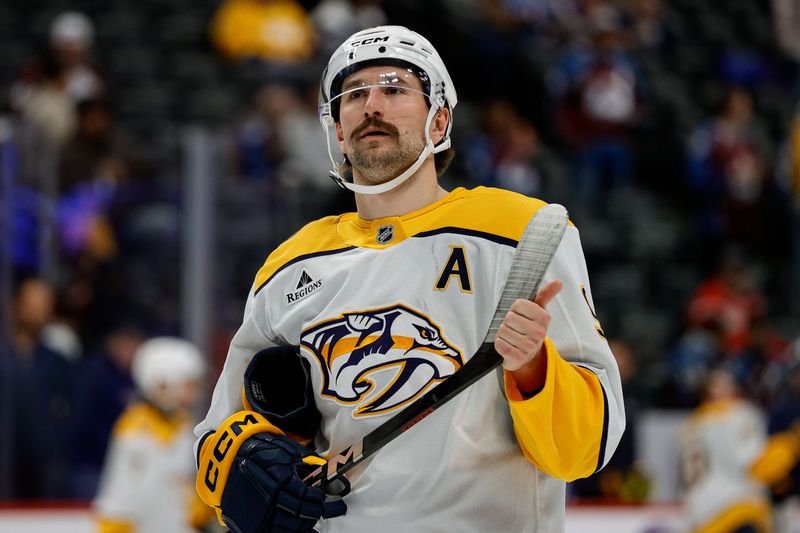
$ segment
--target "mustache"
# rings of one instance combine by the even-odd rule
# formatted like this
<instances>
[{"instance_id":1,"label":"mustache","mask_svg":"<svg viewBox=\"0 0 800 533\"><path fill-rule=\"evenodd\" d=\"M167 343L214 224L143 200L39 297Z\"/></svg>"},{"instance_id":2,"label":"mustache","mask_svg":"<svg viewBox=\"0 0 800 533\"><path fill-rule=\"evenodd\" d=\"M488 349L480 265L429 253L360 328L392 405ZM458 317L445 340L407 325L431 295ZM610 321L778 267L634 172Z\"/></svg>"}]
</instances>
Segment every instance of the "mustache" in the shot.
<instances>
[{"instance_id":1,"label":"mustache","mask_svg":"<svg viewBox=\"0 0 800 533\"><path fill-rule=\"evenodd\" d=\"M377 127L382 129L393 136L399 136L399 130L391 124L382 120L382 119L373 116L367 118L352 132L350 137L351 141L359 139L364 130L370 127Z\"/></svg>"}]
</instances>

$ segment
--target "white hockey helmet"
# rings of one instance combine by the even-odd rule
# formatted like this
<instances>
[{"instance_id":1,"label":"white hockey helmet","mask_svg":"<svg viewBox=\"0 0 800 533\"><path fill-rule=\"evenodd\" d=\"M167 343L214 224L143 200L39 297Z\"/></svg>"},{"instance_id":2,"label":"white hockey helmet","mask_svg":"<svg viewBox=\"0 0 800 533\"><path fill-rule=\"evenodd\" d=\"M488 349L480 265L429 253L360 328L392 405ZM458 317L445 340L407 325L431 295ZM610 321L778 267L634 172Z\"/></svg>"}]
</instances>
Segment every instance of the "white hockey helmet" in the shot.
<instances>
[{"instance_id":1,"label":"white hockey helmet","mask_svg":"<svg viewBox=\"0 0 800 533\"><path fill-rule=\"evenodd\" d=\"M453 110L457 103L457 93L443 61L431 43L423 36L405 27L389 25L374 27L356 32L334 51L322 76L319 103L319 116L328 144L328 150L333 168L329 175L341 186L363 194L377 194L394 188L414 173L431 153L440 153L451 146L450 136L453 120ZM365 67L386 65L409 69L421 79L430 107L425 127L426 145L416 162L399 176L383 184L370 186L353 184L342 177L339 172L340 165L333 158L328 131L339 119L339 99L343 82L350 75ZM449 110L449 120L443 139L434 147L429 135L430 124L437 111L444 107Z\"/></svg>"},{"instance_id":2,"label":"white hockey helmet","mask_svg":"<svg viewBox=\"0 0 800 533\"><path fill-rule=\"evenodd\" d=\"M85 14L75 11L67 11L60 14L54 18L50 25L49 34L51 44L57 45L68 43L77 43L86 46L92 45L95 31L94 26L91 21Z\"/></svg>"},{"instance_id":3,"label":"white hockey helmet","mask_svg":"<svg viewBox=\"0 0 800 533\"><path fill-rule=\"evenodd\" d=\"M198 381L203 377L206 367L205 360L198 348L193 344L185 340L174 337L157 337L146 341L136 351L132 364L132 377L141 394L148 400L167 410L176 409L178 402L175 391L185 383Z\"/></svg>"}]
</instances>

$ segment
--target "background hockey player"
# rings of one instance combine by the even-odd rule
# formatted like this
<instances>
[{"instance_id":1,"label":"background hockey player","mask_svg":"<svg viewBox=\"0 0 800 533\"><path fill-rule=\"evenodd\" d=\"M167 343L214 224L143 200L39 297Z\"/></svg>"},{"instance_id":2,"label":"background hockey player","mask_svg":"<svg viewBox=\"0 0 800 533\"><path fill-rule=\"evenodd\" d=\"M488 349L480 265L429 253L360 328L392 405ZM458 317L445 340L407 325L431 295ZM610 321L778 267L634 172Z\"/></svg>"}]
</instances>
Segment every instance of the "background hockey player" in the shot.
<instances>
[{"instance_id":1,"label":"background hockey player","mask_svg":"<svg viewBox=\"0 0 800 533\"><path fill-rule=\"evenodd\" d=\"M693 533L762 533L772 531L771 511L765 487L753 473L753 467L763 452L766 441L766 422L761 412L755 405L741 398L733 375L722 367L711 372L706 385L704 401L682 428L681 438L684 481L688 490L685 495L686 517Z\"/></svg>"},{"instance_id":2,"label":"background hockey player","mask_svg":"<svg viewBox=\"0 0 800 533\"><path fill-rule=\"evenodd\" d=\"M329 145L335 181L356 193L357 212L313 221L275 250L258 273L246 304L244 322L234 337L206 419L197 426L198 492L234 531L307 531L314 527L324 532L493 531L558 531L564 529L565 481L586 476L605 466L624 429L624 411L618 370L594 310L578 230L570 225L535 300L516 300L499 331L494 345L504 359L502 375L488 375L348 474L351 490L334 499L301 482L310 465L354 442L461 367L482 342L505 281L517 241L530 218L545 202L494 188L444 190L437 181L452 157L450 134L458 94L441 59L429 40L401 26L382 26L355 33L334 52L321 79L320 118L326 133L333 132L345 160L338 164ZM293 389L260 388L261 406L251 411L242 399L243 376L255 354L268 366L272 357L286 383L299 382ZM297 397L302 412L318 411L320 420L308 448L285 435L287 417L268 415L286 413L287 393ZM284 361L298 352L310 381L292 379Z\"/></svg>"},{"instance_id":3,"label":"background hockey player","mask_svg":"<svg viewBox=\"0 0 800 533\"><path fill-rule=\"evenodd\" d=\"M94 503L99 533L187 533L196 531L214 518L195 496L191 482L194 472L191 451L193 439L191 410L196 406L201 394L201 380L205 372L204 358L194 345L179 338L159 337L147 341L137 350L132 367L133 378L142 399L126 409L115 424L98 495Z\"/></svg>"}]
</instances>

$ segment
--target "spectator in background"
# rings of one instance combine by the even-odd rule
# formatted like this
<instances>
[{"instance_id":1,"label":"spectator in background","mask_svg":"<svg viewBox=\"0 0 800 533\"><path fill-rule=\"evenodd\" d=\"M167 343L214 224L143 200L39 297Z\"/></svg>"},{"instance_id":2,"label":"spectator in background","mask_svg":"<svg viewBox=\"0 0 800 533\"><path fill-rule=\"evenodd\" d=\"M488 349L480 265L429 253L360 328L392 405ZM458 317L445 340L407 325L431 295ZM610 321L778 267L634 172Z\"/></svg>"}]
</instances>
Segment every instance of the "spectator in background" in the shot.
<instances>
[{"instance_id":1,"label":"spectator in background","mask_svg":"<svg viewBox=\"0 0 800 533\"><path fill-rule=\"evenodd\" d=\"M631 0L629 14L631 18L631 27L635 48L639 51L655 54L662 60L668 60L672 53L680 33L678 23L669 7L661 0Z\"/></svg>"},{"instance_id":2,"label":"spectator in background","mask_svg":"<svg viewBox=\"0 0 800 533\"><path fill-rule=\"evenodd\" d=\"M303 216L319 216L320 210L325 209L339 190L331 187L328 172L330 165L324 139L319 132L319 121L315 113L316 100L310 106L296 87L274 83L263 87L256 96L254 110L238 130L237 153L240 173L246 177L262 180L266 185L265 190L271 211L277 212L287 208L287 203L296 198L302 199L299 206L289 205L292 209L310 210ZM292 194L298 191L309 194Z\"/></svg>"},{"instance_id":3,"label":"spectator in background","mask_svg":"<svg viewBox=\"0 0 800 533\"><path fill-rule=\"evenodd\" d=\"M67 143L59 162L59 185L61 191L68 192L83 184L104 183L112 188L116 185L131 179L149 177L153 172L150 165L132 140L115 123L110 104L106 98L93 98L83 100L77 104L77 130Z\"/></svg>"},{"instance_id":4,"label":"spectator in background","mask_svg":"<svg viewBox=\"0 0 800 533\"><path fill-rule=\"evenodd\" d=\"M91 56L94 39L94 26L90 19L82 13L74 11L60 13L53 21L50 27L50 43L54 58L58 66L58 81L65 94L75 103L88 99L97 97L105 93L106 85L97 69L93 64Z\"/></svg>"},{"instance_id":5,"label":"spectator in background","mask_svg":"<svg viewBox=\"0 0 800 533\"><path fill-rule=\"evenodd\" d=\"M800 113L796 113L789 127L788 137L784 156L783 175L783 188L788 199L789 209L791 222L790 231L794 237L791 241L791 272L790 277L793 291L796 295L800 289L800 238L796 237L800 234ZM796 91L800 95L800 76L799 74ZM798 302L794 301L792 307L796 309L800 309ZM800 2L798 2L798 14L800 17Z\"/></svg>"},{"instance_id":6,"label":"spectator in background","mask_svg":"<svg viewBox=\"0 0 800 533\"><path fill-rule=\"evenodd\" d=\"M99 261L107 261L116 256L118 251L117 240L110 217L116 202L154 175L154 167L135 142L115 125L109 102L103 98L83 100L78 105L78 129L66 145L59 160L58 173L59 188L61 192L58 204L58 211L61 252L71 259L82 253Z\"/></svg>"},{"instance_id":7,"label":"spectator in background","mask_svg":"<svg viewBox=\"0 0 800 533\"><path fill-rule=\"evenodd\" d=\"M252 110L238 127L236 134L236 170L239 176L264 182L270 190L277 183L278 167L285 156L280 137L279 123L284 105L295 98L291 87L274 84L262 87L253 99Z\"/></svg>"},{"instance_id":8,"label":"spectator in background","mask_svg":"<svg viewBox=\"0 0 800 533\"><path fill-rule=\"evenodd\" d=\"M104 94L106 89L105 81L93 64L91 57L94 35L94 28L90 19L84 14L72 10L60 14L53 19L49 32L49 48L40 59L24 68L17 83L12 87L12 106L20 113L24 126L23 148L34 163L43 151L41 144L59 151L75 130L77 123L75 107L78 102Z\"/></svg>"},{"instance_id":9,"label":"spectator in background","mask_svg":"<svg viewBox=\"0 0 800 533\"><path fill-rule=\"evenodd\" d=\"M81 364L76 382L74 397L74 413L71 426L73 433L71 442L80 443L72 448L74 470L71 476L71 496L78 499L87 499L95 496L113 424L130 402L134 392L134 386L131 374L131 367L134 356L143 341L143 335L136 325L123 322L111 330L100 353L93 354Z\"/></svg>"},{"instance_id":10,"label":"spectator in background","mask_svg":"<svg viewBox=\"0 0 800 533\"><path fill-rule=\"evenodd\" d=\"M758 122L754 113L753 98L747 89L733 86L729 91L722 109L718 115L700 124L691 135L689 149L689 165L688 174L697 209L699 231L704 237L704 249L707 255L713 257L720 252L725 243L737 243L752 249L757 247L765 232L763 205L768 186L769 159L771 150L767 135Z\"/></svg>"},{"instance_id":11,"label":"spectator in background","mask_svg":"<svg viewBox=\"0 0 800 533\"><path fill-rule=\"evenodd\" d=\"M790 344L773 323L769 316L763 315L753 319L750 326L749 342L736 358L730 361L731 369L738 381L748 393L748 397L766 407L771 406L780 395L783 380L781 375L787 366L786 355Z\"/></svg>"},{"instance_id":12,"label":"spectator in background","mask_svg":"<svg viewBox=\"0 0 800 533\"><path fill-rule=\"evenodd\" d=\"M254 59L273 67L299 67L314 54L317 39L314 28L304 8L294 0L225 0L218 8L213 17L210 28L211 39L219 52L231 59L237 60Z\"/></svg>"},{"instance_id":13,"label":"spectator in background","mask_svg":"<svg viewBox=\"0 0 800 533\"><path fill-rule=\"evenodd\" d=\"M558 49L568 37L579 38L585 34L584 22L581 11L580 0L563 0L556 2L549 0L504 0L495 3L504 11L505 15L519 24L519 33L526 48L535 54L542 50L549 54Z\"/></svg>"},{"instance_id":14,"label":"spectator in background","mask_svg":"<svg viewBox=\"0 0 800 533\"><path fill-rule=\"evenodd\" d=\"M749 371L761 372L769 360L776 344L774 332L766 320L766 298L757 287L747 266L739 256L730 254L723 261L719 269L696 287L687 305L685 314L686 328L670 352L670 373L660 392L660 403L666 407L695 407L701 399L702 390L709 377L709 371L724 361L737 378L753 386L759 379L758 375L748 376Z\"/></svg>"},{"instance_id":15,"label":"spectator in background","mask_svg":"<svg viewBox=\"0 0 800 533\"><path fill-rule=\"evenodd\" d=\"M697 409L681 429L681 454L686 491L684 496L685 516L692 532L718 531L728 533L744 532L765 533L771 531L771 509L762 484L750 471L763 451L766 440L766 424L762 413L756 406L741 398L738 385L730 372L720 367L711 372L706 384L703 404Z\"/></svg>"},{"instance_id":16,"label":"spectator in background","mask_svg":"<svg viewBox=\"0 0 800 533\"><path fill-rule=\"evenodd\" d=\"M766 299L758 289L746 264L739 258L731 256L724 261L719 271L701 283L692 296L687 309L687 319L689 328L705 327L719 330L721 334L721 351L724 356L731 358L739 356L751 344L751 332L754 321L764 316L766 309Z\"/></svg>"},{"instance_id":17,"label":"spectator in background","mask_svg":"<svg viewBox=\"0 0 800 533\"><path fill-rule=\"evenodd\" d=\"M382 0L323 0L310 12L310 18L321 37L321 55L326 56L332 53L341 42L354 33L362 29L383 25L387 23L387 18L381 6Z\"/></svg>"},{"instance_id":18,"label":"spectator in background","mask_svg":"<svg viewBox=\"0 0 800 533\"><path fill-rule=\"evenodd\" d=\"M21 280L16 289L13 302L11 343L12 397L12 497L19 499L65 498L68 494L67 484L70 467L66 446L52 446L53 442L62 442L68 433L72 405L71 401L75 375L75 364L63 356L42 344L42 331L52 321L55 303L55 293L51 285L43 279L30 277Z\"/></svg>"},{"instance_id":19,"label":"spectator in background","mask_svg":"<svg viewBox=\"0 0 800 533\"><path fill-rule=\"evenodd\" d=\"M631 144L631 137L639 121L642 107L642 83L635 60L627 53L623 30L621 13L609 3L595 1L586 13L592 37L591 46L578 46L564 54L548 74L550 89L556 104L557 124L562 137L573 151L575 189L583 201L603 213L608 193L632 186L633 154Z\"/></svg>"},{"instance_id":20,"label":"spectator in background","mask_svg":"<svg viewBox=\"0 0 800 533\"><path fill-rule=\"evenodd\" d=\"M797 28L800 23L800 2L797 0L772 0L773 21L778 43L785 54L792 58L796 61L800 62L800 35L796 32Z\"/></svg>"},{"instance_id":21,"label":"spectator in background","mask_svg":"<svg viewBox=\"0 0 800 533\"><path fill-rule=\"evenodd\" d=\"M467 160L466 170L472 174L472 180L483 185L499 187L531 196L550 198L552 192L563 190L564 172L559 160L541 142L538 131L532 123L520 115L507 100L495 100L485 106L483 119L484 127L469 139L465 156Z\"/></svg>"}]
</instances>

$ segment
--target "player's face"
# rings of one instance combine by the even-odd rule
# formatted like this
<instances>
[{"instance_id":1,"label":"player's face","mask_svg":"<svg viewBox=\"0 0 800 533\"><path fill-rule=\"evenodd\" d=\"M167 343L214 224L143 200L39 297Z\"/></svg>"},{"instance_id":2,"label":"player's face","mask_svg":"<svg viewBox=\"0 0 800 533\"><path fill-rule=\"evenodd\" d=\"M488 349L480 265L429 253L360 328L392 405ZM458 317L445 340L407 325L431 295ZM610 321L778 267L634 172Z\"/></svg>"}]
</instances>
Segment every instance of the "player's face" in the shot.
<instances>
[{"instance_id":1,"label":"player's face","mask_svg":"<svg viewBox=\"0 0 800 533\"><path fill-rule=\"evenodd\" d=\"M425 143L424 129L428 111L428 106L421 82L417 76L407 70L397 67L375 66L358 71L344 80L340 102L340 121L336 126L341 151L347 155L355 171L368 182L381 183L397 176L412 164L423 150Z\"/></svg>"}]
</instances>

